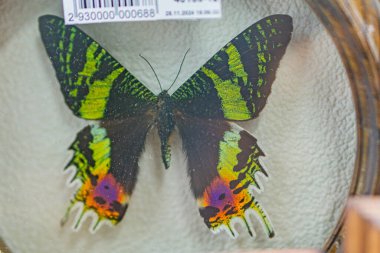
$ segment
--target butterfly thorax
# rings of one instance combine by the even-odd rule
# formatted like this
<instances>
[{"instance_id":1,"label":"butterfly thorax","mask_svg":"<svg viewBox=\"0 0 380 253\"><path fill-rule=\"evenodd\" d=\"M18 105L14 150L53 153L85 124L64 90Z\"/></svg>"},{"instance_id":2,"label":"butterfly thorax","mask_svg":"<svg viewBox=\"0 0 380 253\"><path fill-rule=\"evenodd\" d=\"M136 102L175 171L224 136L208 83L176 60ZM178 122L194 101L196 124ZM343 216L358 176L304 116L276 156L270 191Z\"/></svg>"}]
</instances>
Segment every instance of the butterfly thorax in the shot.
<instances>
[{"instance_id":1,"label":"butterfly thorax","mask_svg":"<svg viewBox=\"0 0 380 253\"><path fill-rule=\"evenodd\" d=\"M161 152L163 161L166 169L170 164L170 159L171 153L170 155L169 137L170 137L175 125L175 120L174 120L172 100L166 90L159 93L156 108L157 111L156 124L161 142Z\"/></svg>"}]
</instances>

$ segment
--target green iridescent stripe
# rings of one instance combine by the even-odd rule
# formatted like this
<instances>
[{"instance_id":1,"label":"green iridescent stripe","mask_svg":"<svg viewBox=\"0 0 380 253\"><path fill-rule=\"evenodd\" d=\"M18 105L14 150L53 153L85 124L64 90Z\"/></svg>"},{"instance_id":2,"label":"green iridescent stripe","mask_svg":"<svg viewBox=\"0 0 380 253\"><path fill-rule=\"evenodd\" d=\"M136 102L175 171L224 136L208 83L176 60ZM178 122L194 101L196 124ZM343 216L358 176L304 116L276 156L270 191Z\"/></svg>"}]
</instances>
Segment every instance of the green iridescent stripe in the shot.
<instances>
[{"instance_id":1,"label":"green iridescent stripe","mask_svg":"<svg viewBox=\"0 0 380 253\"><path fill-rule=\"evenodd\" d=\"M239 146L239 142L241 138L239 129L232 129L224 133L223 140L220 141L219 146L220 152L219 161L217 167L219 174L223 177L230 177L234 174L233 169L238 163L237 155L242 151Z\"/></svg>"},{"instance_id":2,"label":"green iridescent stripe","mask_svg":"<svg viewBox=\"0 0 380 253\"><path fill-rule=\"evenodd\" d=\"M84 80L86 84L89 88L89 91L82 103L79 111L82 117L89 119L98 119L103 118L111 88L114 81L123 71L124 69L121 65L115 66L111 73L108 74L104 79L100 80L94 80L91 84L91 78L95 73L99 71L98 67L101 63L107 56L107 52L103 49L101 49L99 54L94 54L100 47L96 42L92 42L88 48L87 48L85 65L82 71L78 73L79 77L75 85L82 85Z\"/></svg>"},{"instance_id":3,"label":"green iridescent stripe","mask_svg":"<svg viewBox=\"0 0 380 253\"><path fill-rule=\"evenodd\" d=\"M106 129L97 125L93 125L85 128L78 134L77 138L71 146L70 149L74 150L74 154L72 159L66 167L67 168L72 165L75 165L76 169L76 173L72 180L79 179L83 182L88 176L87 170L92 172L97 171L106 174L110 167L111 142L107 135ZM87 142L82 142L84 138Z\"/></svg>"},{"instance_id":4,"label":"green iridescent stripe","mask_svg":"<svg viewBox=\"0 0 380 253\"><path fill-rule=\"evenodd\" d=\"M219 160L217 167L220 175L225 178L230 178L231 180L235 180L239 179L239 184L244 185L248 182L248 183L259 187L255 178L255 173L259 171L264 173L266 176L266 172L258 160L259 156L262 154L258 147L254 142L250 144L249 148L243 150L240 146L239 142L240 142L242 138L254 138L251 136L247 137L249 134L245 131L237 128L233 128L230 130L225 132L224 135L223 140L220 141L219 146L220 153ZM248 154L247 160L241 161L238 160L238 155L243 152Z\"/></svg>"},{"instance_id":5,"label":"green iridescent stripe","mask_svg":"<svg viewBox=\"0 0 380 253\"><path fill-rule=\"evenodd\" d=\"M202 72L212 80L214 84L214 86L217 91L218 96L221 100L222 109L225 117L229 119L236 120L250 119L251 114L246 105L246 103L242 96L240 92L240 88L237 82L232 82L229 80L226 81L221 79L216 73L211 70L206 68L207 67L202 67Z\"/></svg>"},{"instance_id":6,"label":"green iridescent stripe","mask_svg":"<svg viewBox=\"0 0 380 253\"><path fill-rule=\"evenodd\" d=\"M244 64L242 61L241 56L237 48L234 43L229 43L224 51L227 53L228 57L228 62L229 70L233 73L235 77L232 81L236 83L239 77L243 79L243 84L247 86L247 79L248 75L244 68Z\"/></svg>"}]
</instances>

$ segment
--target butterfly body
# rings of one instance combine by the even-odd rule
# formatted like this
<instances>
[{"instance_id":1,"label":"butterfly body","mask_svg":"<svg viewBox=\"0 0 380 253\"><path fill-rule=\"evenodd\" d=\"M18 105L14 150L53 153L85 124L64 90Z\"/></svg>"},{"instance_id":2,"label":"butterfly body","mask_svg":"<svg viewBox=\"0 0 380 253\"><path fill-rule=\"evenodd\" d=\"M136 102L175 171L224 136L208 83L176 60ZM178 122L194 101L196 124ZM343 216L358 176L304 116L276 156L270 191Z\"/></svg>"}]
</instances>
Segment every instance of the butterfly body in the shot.
<instances>
[{"instance_id":1,"label":"butterfly body","mask_svg":"<svg viewBox=\"0 0 380 253\"><path fill-rule=\"evenodd\" d=\"M170 159L171 155L170 152L169 139L174 129L175 125L175 121L173 109L173 102L170 96L166 90L163 90L158 96L156 108L157 108L156 118L155 120L161 142L161 149L162 159L166 169L170 164Z\"/></svg>"},{"instance_id":2,"label":"butterfly body","mask_svg":"<svg viewBox=\"0 0 380 253\"><path fill-rule=\"evenodd\" d=\"M274 236L274 229L265 211L255 197L254 190L260 188L256 175L269 176L259 160L264 154L258 145L256 138L233 121L244 121L256 118L265 106L280 61L290 40L293 27L291 17L286 15L272 15L261 20L249 27L230 41L170 96L167 90L155 95L149 90L95 41L75 26L66 26L61 18L49 15L39 17L39 27L44 45L55 70L66 104L76 116L85 119L98 121L81 130L70 147L73 152L73 157L67 167L74 166L76 174L73 178L81 183L68 209L64 222L70 213L72 207L78 204L82 204L82 212L75 225L75 229L79 227L84 216L90 210L96 213L98 218L92 225L94 232L102 220L116 224L122 219L126 211L137 180L139 158L144 148L146 135L150 129L156 126L161 143L161 156L165 168L170 167L170 138L175 128L178 130L187 159L190 187L199 207L200 213L208 227L213 231L226 230L232 237L237 234L231 224L233 220L242 221L252 236L251 213L255 214L269 237Z\"/></svg>"}]
</instances>

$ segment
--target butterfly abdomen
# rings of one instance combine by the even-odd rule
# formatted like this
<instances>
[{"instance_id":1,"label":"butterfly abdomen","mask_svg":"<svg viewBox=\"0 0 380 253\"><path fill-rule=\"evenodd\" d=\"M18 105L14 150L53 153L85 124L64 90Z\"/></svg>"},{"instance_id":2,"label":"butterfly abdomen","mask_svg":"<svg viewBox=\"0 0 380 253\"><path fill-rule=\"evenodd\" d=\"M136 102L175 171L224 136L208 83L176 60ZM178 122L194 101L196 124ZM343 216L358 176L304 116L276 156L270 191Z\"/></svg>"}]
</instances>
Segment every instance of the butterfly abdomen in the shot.
<instances>
[{"instance_id":1,"label":"butterfly abdomen","mask_svg":"<svg viewBox=\"0 0 380 253\"><path fill-rule=\"evenodd\" d=\"M175 124L173 112L173 108L172 101L167 91L163 91L158 95L157 106L157 114L156 123L161 143L161 149L162 159L166 169L170 166L170 161L171 155L170 151L169 138L174 129Z\"/></svg>"}]
</instances>

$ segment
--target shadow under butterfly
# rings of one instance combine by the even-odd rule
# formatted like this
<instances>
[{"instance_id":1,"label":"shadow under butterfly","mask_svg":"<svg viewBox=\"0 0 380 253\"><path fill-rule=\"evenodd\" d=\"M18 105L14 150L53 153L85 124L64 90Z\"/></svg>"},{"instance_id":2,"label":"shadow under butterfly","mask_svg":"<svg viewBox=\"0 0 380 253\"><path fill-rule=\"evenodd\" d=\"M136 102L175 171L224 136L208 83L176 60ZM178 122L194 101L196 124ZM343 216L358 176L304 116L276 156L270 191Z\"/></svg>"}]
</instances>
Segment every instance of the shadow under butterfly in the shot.
<instances>
[{"instance_id":1,"label":"shadow under butterfly","mask_svg":"<svg viewBox=\"0 0 380 253\"><path fill-rule=\"evenodd\" d=\"M200 214L209 228L215 232L224 230L234 237L238 235L231 224L232 219L242 221L252 236L252 227L249 213L255 214L269 237L274 237L273 227L266 213L254 196L254 189L260 189L257 179L258 172L268 176L258 158L265 155L257 144L257 140L249 133L233 122L250 120L258 116L265 105L280 61L290 40L293 28L291 16L285 15L274 15L266 17L249 27L229 42L209 60L178 89L171 96L166 89L156 96L151 92L95 41L75 26L64 25L64 19L50 15L39 17L39 28L44 45L54 67L66 103L75 115L84 119L99 121L87 126L79 132L70 149L74 151L73 157L67 167L74 165L76 173L72 180L80 179L81 185L74 196L64 218L63 223L67 220L72 208L78 203L82 203L82 211L75 224L75 229L81 224L84 214L91 209L98 215L90 229L95 232L102 220L117 224L124 216L137 179L139 158L143 150L147 133L153 127L157 128L161 143L161 154L165 169L170 167L170 138L176 126L183 143L183 147L188 159L188 172L192 192L198 203Z\"/></svg>"}]
</instances>

